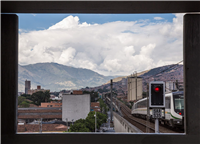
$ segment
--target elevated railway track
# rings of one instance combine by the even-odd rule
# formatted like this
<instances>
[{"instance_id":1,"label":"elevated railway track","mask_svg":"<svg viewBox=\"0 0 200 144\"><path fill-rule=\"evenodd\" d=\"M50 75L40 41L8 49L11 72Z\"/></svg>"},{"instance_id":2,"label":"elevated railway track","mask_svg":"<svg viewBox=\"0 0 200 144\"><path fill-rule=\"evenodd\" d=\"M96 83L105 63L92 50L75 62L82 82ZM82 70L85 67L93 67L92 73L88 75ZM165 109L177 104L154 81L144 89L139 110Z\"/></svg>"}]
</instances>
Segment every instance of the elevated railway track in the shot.
<instances>
[{"instance_id":1,"label":"elevated railway track","mask_svg":"<svg viewBox=\"0 0 200 144\"><path fill-rule=\"evenodd\" d=\"M155 133L155 124L152 122L139 118L135 117L131 115L131 109L126 106L126 105L118 100L117 101L118 104L120 102L121 110L121 111L124 116L124 118L132 124L137 127L142 131L146 133ZM167 126L160 124L159 125L159 129L160 133L184 133L184 131L179 129L173 129Z\"/></svg>"},{"instance_id":2,"label":"elevated railway track","mask_svg":"<svg viewBox=\"0 0 200 144\"><path fill-rule=\"evenodd\" d=\"M148 121L144 119L138 118L131 115L131 109L126 106L125 104L118 100L117 99L117 105L119 105L118 103L120 103L120 107L122 108L120 108L124 118L129 122L138 128L145 133L155 133L155 124L152 122ZM162 133L184 133L184 131L179 129L173 129L167 126L160 124L159 125L159 132Z\"/></svg>"}]
</instances>

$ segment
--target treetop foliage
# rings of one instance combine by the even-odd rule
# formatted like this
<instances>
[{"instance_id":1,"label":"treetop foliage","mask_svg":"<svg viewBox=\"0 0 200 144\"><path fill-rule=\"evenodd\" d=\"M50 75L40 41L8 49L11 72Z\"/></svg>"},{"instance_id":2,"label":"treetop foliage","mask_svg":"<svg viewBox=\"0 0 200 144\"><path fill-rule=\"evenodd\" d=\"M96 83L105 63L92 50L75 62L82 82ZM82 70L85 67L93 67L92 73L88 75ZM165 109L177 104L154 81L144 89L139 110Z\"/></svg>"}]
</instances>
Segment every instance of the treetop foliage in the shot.
<instances>
[{"instance_id":1,"label":"treetop foliage","mask_svg":"<svg viewBox=\"0 0 200 144\"><path fill-rule=\"evenodd\" d=\"M22 94L22 95L18 97L18 105L19 105L24 101L26 101L26 103L30 103L29 102L25 100L28 99L34 102L32 103L39 106L40 104L41 106L41 102L50 102L50 92L48 91L42 92L44 91L39 91L37 92L36 92L31 95L26 94ZM26 106L28 105L23 105Z\"/></svg>"},{"instance_id":2,"label":"treetop foliage","mask_svg":"<svg viewBox=\"0 0 200 144\"><path fill-rule=\"evenodd\" d=\"M96 102L96 101L98 98L98 92L90 91L92 92L88 91L83 91L83 94L90 94L91 98L91 102Z\"/></svg>"},{"instance_id":3,"label":"treetop foliage","mask_svg":"<svg viewBox=\"0 0 200 144\"><path fill-rule=\"evenodd\" d=\"M91 112L89 112L87 117L85 118L87 119L80 119L76 121L72 126L71 124L69 131L72 132L94 132L95 130L95 116L94 118L95 112L93 111ZM99 128L100 128L101 125L106 122L107 118L107 115L100 113L101 112L96 112L97 117L96 118L97 124L96 124L98 129Z\"/></svg>"}]
</instances>

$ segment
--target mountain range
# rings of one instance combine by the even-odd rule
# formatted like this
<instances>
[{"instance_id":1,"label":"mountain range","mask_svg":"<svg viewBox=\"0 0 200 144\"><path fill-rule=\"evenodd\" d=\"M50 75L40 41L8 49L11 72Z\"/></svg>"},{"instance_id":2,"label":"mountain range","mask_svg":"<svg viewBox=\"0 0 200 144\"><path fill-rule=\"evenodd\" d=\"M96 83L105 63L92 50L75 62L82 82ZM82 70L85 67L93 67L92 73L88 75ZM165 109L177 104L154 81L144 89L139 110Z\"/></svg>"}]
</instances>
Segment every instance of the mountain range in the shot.
<instances>
[{"instance_id":1,"label":"mountain range","mask_svg":"<svg viewBox=\"0 0 200 144\"><path fill-rule=\"evenodd\" d=\"M55 63L38 63L36 64L31 64L23 66L19 65L18 66L18 91L20 92L24 92L25 90L25 80L27 80L31 81L31 89L36 89L37 85L39 85L42 87L40 88L49 89L52 91L59 91L65 89L78 89L86 87L92 87L101 85L105 83L111 79L115 77L113 76L105 76L98 74L98 73L88 69L78 68L76 68L59 64Z\"/></svg>"},{"instance_id":2,"label":"mountain range","mask_svg":"<svg viewBox=\"0 0 200 144\"><path fill-rule=\"evenodd\" d=\"M113 82L118 82L122 80L122 78L127 78L127 76L105 76L98 74L98 73L88 69L78 68L76 68L59 64L55 63L38 63L36 64L32 64L23 66L19 65L18 66L18 91L20 92L24 92L25 90L25 80L27 80L31 81L31 89L36 89L37 85L39 85L44 89L50 89L51 93L53 91L58 91L66 89L66 90L75 89L79 89L87 87L96 87L108 84L110 83L110 79L113 79ZM144 71L136 74L138 75L136 76L140 76L144 78L145 82L149 82L153 80L153 79L159 81L177 81L175 80L183 81L183 65L175 65L177 66L169 65L165 65L167 66L163 66Z\"/></svg>"}]
</instances>

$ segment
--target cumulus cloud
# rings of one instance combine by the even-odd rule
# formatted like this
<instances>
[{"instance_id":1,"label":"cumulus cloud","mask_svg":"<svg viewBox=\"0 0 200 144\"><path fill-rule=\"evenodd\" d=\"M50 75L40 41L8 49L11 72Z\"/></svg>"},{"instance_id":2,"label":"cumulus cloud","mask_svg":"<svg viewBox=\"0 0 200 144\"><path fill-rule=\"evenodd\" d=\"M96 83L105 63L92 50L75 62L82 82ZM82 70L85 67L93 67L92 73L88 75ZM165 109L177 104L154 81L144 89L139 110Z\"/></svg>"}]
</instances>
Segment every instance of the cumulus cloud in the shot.
<instances>
[{"instance_id":1,"label":"cumulus cloud","mask_svg":"<svg viewBox=\"0 0 200 144\"><path fill-rule=\"evenodd\" d=\"M91 24L84 22L81 24L78 17L68 16L61 21L44 30L25 32L21 31L19 35L19 63L23 65L41 62L54 62L70 66L90 69L104 75L126 75L131 73L136 70L144 70L163 65L175 63L183 59L182 48L183 14L175 14L175 17L172 22L162 22L152 23L146 20L140 21L119 21L100 24Z\"/></svg>"},{"instance_id":2,"label":"cumulus cloud","mask_svg":"<svg viewBox=\"0 0 200 144\"><path fill-rule=\"evenodd\" d=\"M162 20L164 18L160 17L154 17L155 20Z\"/></svg>"}]
</instances>

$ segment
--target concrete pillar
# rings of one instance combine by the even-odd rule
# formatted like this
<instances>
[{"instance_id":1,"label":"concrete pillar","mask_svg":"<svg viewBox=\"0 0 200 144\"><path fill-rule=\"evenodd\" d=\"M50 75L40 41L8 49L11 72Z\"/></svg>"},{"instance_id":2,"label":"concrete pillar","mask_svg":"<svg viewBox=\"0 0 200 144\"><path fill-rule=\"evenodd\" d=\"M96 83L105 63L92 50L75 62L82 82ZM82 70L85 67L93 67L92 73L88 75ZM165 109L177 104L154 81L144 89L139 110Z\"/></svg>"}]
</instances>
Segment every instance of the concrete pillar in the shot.
<instances>
[{"instance_id":1,"label":"concrete pillar","mask_svg":"<svg viewBox=\"0 0 200 144\"><path fill-rule=\"evenodd\" d=\"M200 128L199 124L200 120L200 14L186 14L184 17L183 39L184 57L184 85L185 105L185 123L186 133L191 135L195 135L200 133Z\"/></svg>"},{"instance_id":2,"label":"concrete pillar","mask_svg":"<svg viewBox=\"0 0 200 144\"><path fill-rule=\"evenodd\" d=\"M18 16L14 14L1 14L1 105L2 109L1 114L5 117L1 117L1 123L3 123L3 125L1 125L1 129L2 135L14 134L17 130L17 123L15 119L17 118L17 107L18 87L18 36ZM9 95L9 97L13 97L15 98L10 98L8 102L7 98ZM7 113L9 110L9 116Z\"/></svg>"}]
</instances>

